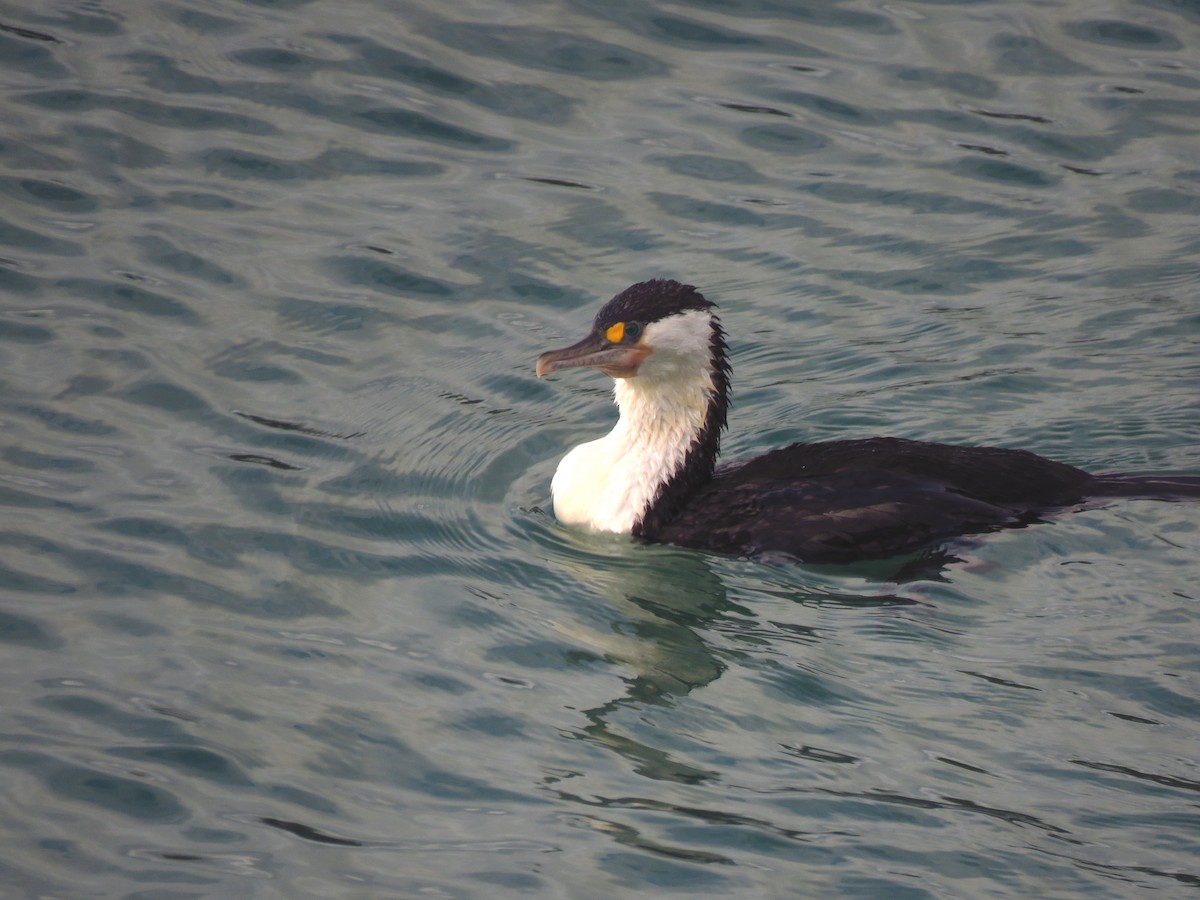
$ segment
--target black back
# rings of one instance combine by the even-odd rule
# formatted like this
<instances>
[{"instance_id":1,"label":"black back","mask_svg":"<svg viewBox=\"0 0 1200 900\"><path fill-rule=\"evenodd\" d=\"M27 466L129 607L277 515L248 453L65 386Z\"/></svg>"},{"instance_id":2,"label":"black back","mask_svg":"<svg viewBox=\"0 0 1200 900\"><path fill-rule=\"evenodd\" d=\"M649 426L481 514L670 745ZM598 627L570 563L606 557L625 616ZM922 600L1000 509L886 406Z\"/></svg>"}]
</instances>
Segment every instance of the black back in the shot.
<instances>
[{"instance_id":1,"label":"black back","mask_svg":"<svg viewBox=\"0 0 1200 900\"><path fill-rule=\"evenodd\" d=\"M806 562L844 562L904 554L946 538L1029 524L1048 511L1079 503L1094 480L1088 472L1020 450L986 447L961 447L891 438L872 439L793 445L723 469L688 498L671 520L641 534L644 539L751 557L785 557Z\"/></svg>"}]
</instances>

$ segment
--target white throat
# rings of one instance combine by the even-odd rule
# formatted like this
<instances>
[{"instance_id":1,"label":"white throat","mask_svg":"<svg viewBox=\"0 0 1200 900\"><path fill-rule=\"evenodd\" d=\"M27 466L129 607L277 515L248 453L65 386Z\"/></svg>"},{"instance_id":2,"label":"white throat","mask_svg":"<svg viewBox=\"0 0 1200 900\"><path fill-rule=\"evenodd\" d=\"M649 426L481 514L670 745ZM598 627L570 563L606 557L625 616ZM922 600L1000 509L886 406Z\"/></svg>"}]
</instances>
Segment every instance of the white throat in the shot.
<instances>
[{"instance_id":1,"label":"white throat","mask_svg":"<svg viewBox=\"0 0 1200 900\"><path fill-rule=\"evenodd\" d=\"M606 532L629 533L659 494L660 489L681 469L689 449L700 435L714 388L711 370L711 318L707 312L689 311L646 326L644 341L652 350L634 378L615 380L614 397L621 413L616 426L603 438L576 446L561 461L552 482L554 511L560 521Z\"/></svg>"}]
</instances>

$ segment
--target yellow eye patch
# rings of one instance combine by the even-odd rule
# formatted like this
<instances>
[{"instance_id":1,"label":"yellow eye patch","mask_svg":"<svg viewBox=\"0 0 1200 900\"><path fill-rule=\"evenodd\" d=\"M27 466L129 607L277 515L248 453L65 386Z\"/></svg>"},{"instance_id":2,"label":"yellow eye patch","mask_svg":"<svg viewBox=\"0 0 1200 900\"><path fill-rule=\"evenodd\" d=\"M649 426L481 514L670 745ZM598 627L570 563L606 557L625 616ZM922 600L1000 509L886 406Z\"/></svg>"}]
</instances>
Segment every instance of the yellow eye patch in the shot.
<instances>
[{"instance_id":1,"label":"yellow eye patch","mask_svg":"<svg viewBox=\"0 0 1200 900\"><path fill-rule=\"evenodd\" d=\"M618 343L623 339L625 330L625 322L619 322L606 329L605 336L610 343Z\"/></svg>"}]
</instances>

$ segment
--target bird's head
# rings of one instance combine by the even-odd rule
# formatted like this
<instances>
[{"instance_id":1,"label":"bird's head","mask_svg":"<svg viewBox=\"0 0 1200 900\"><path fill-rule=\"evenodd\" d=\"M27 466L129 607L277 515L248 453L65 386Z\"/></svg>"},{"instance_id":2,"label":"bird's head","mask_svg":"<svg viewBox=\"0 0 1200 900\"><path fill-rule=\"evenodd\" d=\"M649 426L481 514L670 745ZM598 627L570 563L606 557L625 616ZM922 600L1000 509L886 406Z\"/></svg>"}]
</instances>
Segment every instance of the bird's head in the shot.
<instances>
[{"instance_id":1,"label":"bird's head","mask_svg":"<svg viewBox=\"0 0 1200 900\"><path fill-rule=\"evenodd\" d=\"M539 377L562 369L584 367L594 368L614 378L666 378L712 366L714 353L724 351L721 328L713 310L716 306L692 286L669 280L652 280L633 285L615 296L599 311L587 336L571 346L542 353L537 360L536 372Z\"/></svg>"}]
</instances>

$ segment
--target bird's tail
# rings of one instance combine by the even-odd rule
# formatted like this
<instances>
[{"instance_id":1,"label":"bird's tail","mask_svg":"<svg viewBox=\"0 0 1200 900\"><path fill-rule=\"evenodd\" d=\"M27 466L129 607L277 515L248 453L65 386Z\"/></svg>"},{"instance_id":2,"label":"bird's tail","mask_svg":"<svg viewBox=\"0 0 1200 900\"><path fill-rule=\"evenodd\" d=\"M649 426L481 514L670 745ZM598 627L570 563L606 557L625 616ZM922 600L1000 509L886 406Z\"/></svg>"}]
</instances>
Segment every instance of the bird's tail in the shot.
<instances>
[{"instance_id":1,"label":"bird's tail","mask_svg":"<svg viewBox=\"0 0 1200 900\"><path fill-rule=\"evenodd\" d=\"M1200 500L1200 476L1178 475L1133 475L1121 473L1107 473L1094 476L1087 492L1094 497L1120 497L1176 501Z\"/></svg>"}]
</instances>

